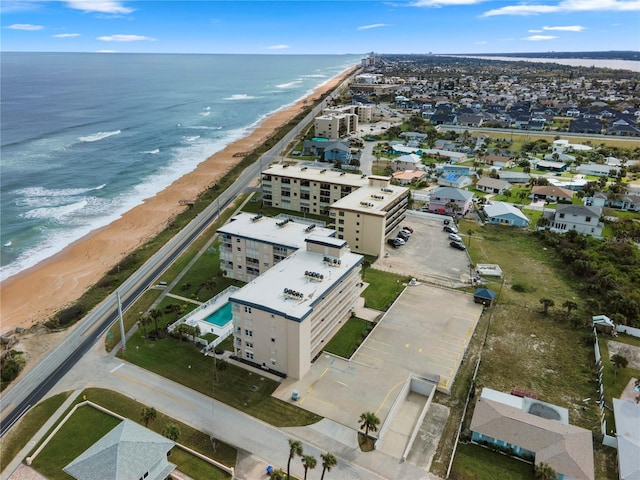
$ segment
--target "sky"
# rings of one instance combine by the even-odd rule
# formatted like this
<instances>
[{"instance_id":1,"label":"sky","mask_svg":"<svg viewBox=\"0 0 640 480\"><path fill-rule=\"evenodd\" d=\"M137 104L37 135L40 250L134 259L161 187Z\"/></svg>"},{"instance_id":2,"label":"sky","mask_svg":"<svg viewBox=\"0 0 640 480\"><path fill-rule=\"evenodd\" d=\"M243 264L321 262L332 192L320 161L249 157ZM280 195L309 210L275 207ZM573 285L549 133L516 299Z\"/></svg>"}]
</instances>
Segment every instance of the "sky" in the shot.
<instances>
[{"instance_id":1,"label":"sky","mask_svg":"<svg viewBox=\"0 0 640 480\"><path fill-rule=\"evenodd\" d=\"M303 54L424 53L444 54L574 51L640 50L640 0L417 0L395 1L361 0L199 1L165 0L156 1L84 0L57 1L45 0L0 0L1 51L87 52Z\"/></svg>"}]
</instances>

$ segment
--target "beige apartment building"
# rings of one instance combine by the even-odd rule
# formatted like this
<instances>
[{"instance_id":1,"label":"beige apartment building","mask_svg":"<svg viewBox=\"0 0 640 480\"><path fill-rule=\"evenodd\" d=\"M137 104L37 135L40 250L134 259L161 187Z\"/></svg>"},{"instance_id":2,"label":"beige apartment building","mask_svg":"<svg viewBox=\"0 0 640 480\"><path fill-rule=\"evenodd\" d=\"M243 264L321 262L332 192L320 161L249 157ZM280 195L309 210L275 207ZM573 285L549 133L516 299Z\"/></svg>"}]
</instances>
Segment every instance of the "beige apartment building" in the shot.
<instances>
[{"instance_id":1,"label":"beige apartment building","mask_svg":"<svg viewBox=\"0 0 640 480\"><path fill-rule=\"evenodd\" d=\"M359 123L371 123L373 116L373 105L365 105L361 103L356 104L330 107L323 109L322 114L328 115L331 114L353 114L357 115Z\"/></svg>"},{"instance_id":2,"label":"beige apartment building","mask_svg":"<svg viewBox=\"0 0 640 480\"><path fill-rule=\"evenodd\" d=\"M314 119L314 126L315 136L322 137L330 139L343 137L357 131L358 127L358 117L356 114L348 113L330 113L328 114L322 114Z\"/></svg>"},{"instance_id":3,"label":"beige apartment building","mask_svg":"<svg viewBox=\"0 0 640 480\"><path fill-rule=\"evenodd\" d=\"M374 176L368 176L369 185L358 189L351 194L333 203L330 208L330 216L334 219L338 238L346 240L353 251L362 254L380 256L384 254L384 245L385 239L405 219L409 196L409 188L390 185L390 177Z\"/></svg>"},{"instance_id":4,"label":"beige apartment building","mask_svg":"<svg viewBox=\"0 0 640 480\"><path fill-rule=\"evenodd\" d=\"M361 187L368 185L369 180L366 175L352 174L333 170L329 168L320 168L279 164L274 164L262 172L262 180L261 184L263 204L269 206L306 213L322 215L329 215L329 209L330 205Z\"/></svg>"},{"instance_id":5,"label":"beige apartment building","mask_svg":"<svg viewBox=\"0 0 640 480\"><path fill-rule=\"evenodd\" d=\"M234 350L237 357L257 366L297 379L302 378L309 370L313 360L350 316L360 292L360 267L363 257L350 251L345 240L313 235L305 239L306 248L298 250L252 281L231 296L233 319Z\"/></svg>"},{"instance_id":6,"label":"beige apartment building","mask_svg":"<svg viewBox=\"0 0 640 480\"><path fill-rule=\"evenodd\" d=\"M219 236L220 266L226 277L248 283L300 248L304 248L306 238L313 236L332 237L336 234L335 230L316 226L311 224L298 223L261 215L256 215L243 212L231 218L229 222L217 230Z\"/></svg>"}]
</instances>

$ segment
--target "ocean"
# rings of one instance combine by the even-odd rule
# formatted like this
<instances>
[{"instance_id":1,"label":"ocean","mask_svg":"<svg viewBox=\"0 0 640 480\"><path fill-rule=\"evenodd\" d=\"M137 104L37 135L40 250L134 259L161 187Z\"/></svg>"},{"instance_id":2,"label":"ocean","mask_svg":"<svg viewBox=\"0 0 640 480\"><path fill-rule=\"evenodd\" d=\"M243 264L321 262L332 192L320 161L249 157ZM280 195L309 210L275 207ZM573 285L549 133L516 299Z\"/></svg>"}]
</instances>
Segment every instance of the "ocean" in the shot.
<instances>
[{"instance_id":1,"label":"ocean","mask_svg":"<svg viewBox=\"0 0 640 480\"><path fill-rule=\"evenodd\" d=\"M3 53L0 58L0 112L1 151L0 176L0 281L44 260L93 230L106 225L192 170L201 162L233 141L246 135L269 114L292 104L346 69L359 63L361 55L198 55L63 53Z\"/></svg>"}]
</instances>

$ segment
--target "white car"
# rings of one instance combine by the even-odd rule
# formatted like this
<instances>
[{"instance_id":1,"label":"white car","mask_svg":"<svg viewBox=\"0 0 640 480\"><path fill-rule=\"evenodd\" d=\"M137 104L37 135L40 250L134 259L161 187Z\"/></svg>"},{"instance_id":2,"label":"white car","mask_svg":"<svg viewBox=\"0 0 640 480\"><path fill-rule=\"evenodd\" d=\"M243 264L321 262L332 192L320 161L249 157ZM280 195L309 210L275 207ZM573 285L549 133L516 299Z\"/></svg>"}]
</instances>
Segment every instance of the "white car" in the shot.
<instances>
[{"instance_id":1,"label":"white car","mask_svg":"<svg viewBox=\"0 0 640 480\"><path fill-rule=\"evenodd\" d=\"M462 239L458 234L454 233L450 233L448 237L450 239L454 241L462 242Z\"/></svg>"}]
</instances>

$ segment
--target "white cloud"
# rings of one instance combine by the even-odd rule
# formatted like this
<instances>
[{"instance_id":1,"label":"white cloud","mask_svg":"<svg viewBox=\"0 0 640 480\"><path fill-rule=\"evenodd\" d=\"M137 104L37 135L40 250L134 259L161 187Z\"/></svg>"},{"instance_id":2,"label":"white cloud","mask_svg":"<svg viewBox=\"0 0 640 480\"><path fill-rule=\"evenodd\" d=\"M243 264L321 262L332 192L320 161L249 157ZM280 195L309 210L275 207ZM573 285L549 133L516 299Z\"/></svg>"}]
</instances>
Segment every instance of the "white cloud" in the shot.
<instances>
[{"instance_id":1,"label":"white cloud","mask_svg":"<svg viewBox=\"0 0 640 480\"><path fill-rule=\"evenodd\" d=\"M357 30L365 30L377 28L386 27L390 26L389 24L377 23L379 24L375 24L365 25L357 27Z\"/></svg>"},{"instance_id":2,"label":"white cloud","mask_svg":"<svg viewBox=\"0 0 640 480\"><path fill-rule=\"evenodd\" d=\"M98 40L109 42L124 42L145 41L155 41L155 39L150 37L138 35L115 34L115 35L97 37Z\"/></svg>"},{"instance_id":3,"label":"white cloud","mask_svg":"<svg viewBox=\"0 0 640 480\"><path fill-rule=\"evenodd\" d=\"M6 27L6 28L15 30L30 31L35 31L42 30L44 27L40 25L26 24L13 24Z\"/></svg>"},{"instance_id":4,"label":"white cloud","mask_svg":"<svg viewBox=\"0 0 640 480\"><path fill-rule=\"evenodd\" d=\"M124 6L120 1L104 0L68 0L66 3L68 7L87 12L94 12L114 14L127 14L132 13L134 9Z\"/></svg>"},{"instance_id":5,"label":"white cloud","mask_svg":"<svg viewBox=\"0 0 640 480\"><path fill-rule=\"evenodd\" d=\"M531 35L531 36L523 38L522 40L531 41L541 41L552 40L557 38L557 36L547 35Z\"/></svg>"},{"instance_id":6,"label":"white cloud","mask_svg":"<svg viewBox=\"0 0 640 480\"><path fill-rule=\"evenodd\" d=\"M601 11L640 11L640 0L564 0L555 5L546 5L524 4L507 6L496 9L490 10L482 14L483 17L497 16L502 15L518 15L522 16L543 14L547 13L572 12Z\"/></svg>"},{"instance_id":7,"label":"white cloud","mask_svg":"<svg viewBox=\"0 0 640 480\"><path fill-rule=\"evenodd\" d=\"M52 35L52 37L57 38L71 38L80 36L80 34L76 33L61 33L63 34L58 34Z\"/></svg>"},{"instance_id":8,"label":"white cloud","mask_svg":"<svg viewBox=\"0 0 640 480\"><path fill-rule=\"evenodd\" d=\"M545 31L561 31L576 32L580 32L586 29L586 27L577 25L572 25L574 26L554 26L556 27L544 26L543 29Z\"/></svg>"},{"instance_id":9,"label":"white cloud","mask_svg":"<svg viewBox=\"0 0 640 480\"><path fill-rule=\"evenodd\" d=\"M290 48L290 46L285 44L278 44L280 45L274 45L268 46L265 48L269 49L274 50L279 50L286 49Z\"/></svg>"},{"instance_id":10,"label":"white cloud","mask_svg":"<svg viewBox=\"0 0 640 480\"><path fill-rule=\"evenodd\" d=\"M529 32L527 33L542 33L543 31L544 30L536 29L531 29L527 31Z\"/></svg>"}]
</instances>

